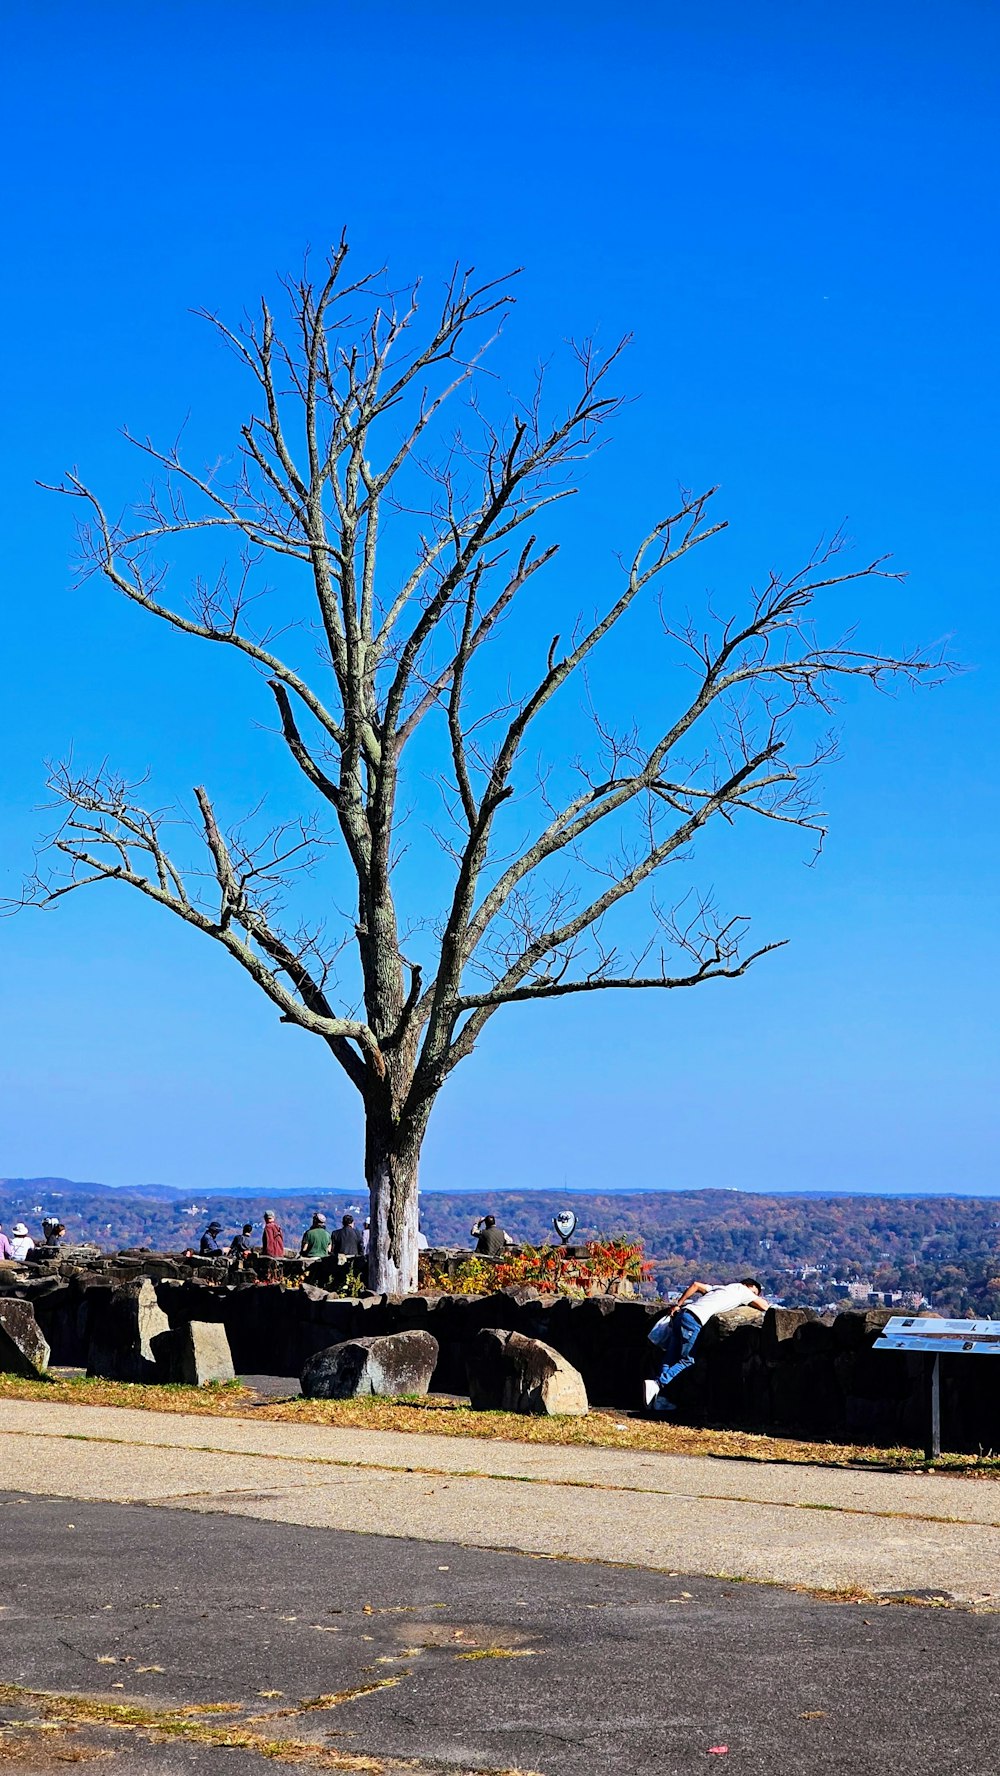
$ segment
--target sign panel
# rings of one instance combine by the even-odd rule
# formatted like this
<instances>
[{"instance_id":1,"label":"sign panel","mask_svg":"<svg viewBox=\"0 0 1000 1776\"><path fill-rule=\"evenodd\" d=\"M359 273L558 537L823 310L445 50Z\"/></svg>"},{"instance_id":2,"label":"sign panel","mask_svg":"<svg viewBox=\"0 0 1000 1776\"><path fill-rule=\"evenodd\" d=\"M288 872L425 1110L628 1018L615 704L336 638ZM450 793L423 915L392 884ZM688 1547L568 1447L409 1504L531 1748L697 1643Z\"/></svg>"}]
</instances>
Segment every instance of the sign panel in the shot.
<instances>
[{"instance_id":1,"label":"sign panel","mask_svg":"<svg viewBox=\"0 0 1000 1776\"><path fill-rule=\"evenodd\" d=\"M873 1348L877 1350L890 1350L936 1354L1000 1354L1000 1320L954 1320L931 1317L910 1317L896 1316L887 1322Z\"/></svg>"}]
</instances>

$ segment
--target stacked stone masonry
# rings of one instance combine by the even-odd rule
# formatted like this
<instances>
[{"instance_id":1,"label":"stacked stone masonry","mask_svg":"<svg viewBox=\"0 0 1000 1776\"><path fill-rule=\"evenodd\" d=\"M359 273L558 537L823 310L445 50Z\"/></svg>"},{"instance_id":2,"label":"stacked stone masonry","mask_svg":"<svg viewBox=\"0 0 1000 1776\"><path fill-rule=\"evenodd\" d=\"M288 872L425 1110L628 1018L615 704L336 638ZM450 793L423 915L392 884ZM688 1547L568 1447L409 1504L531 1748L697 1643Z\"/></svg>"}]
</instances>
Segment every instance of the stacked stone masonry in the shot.
<instances>
[{"instance_id":1,"label":"stacked stone masonry","mask_svg":"<svg viewBox=\"0 0 1000 1776\"><path fill-rule=\"evenodd\" d=\"M30 1300L55 1365L89 1366L94 1352L106 1350L139 1320L138 1285L145 1276L155 1289L156 1305L174 1334L197 1322L224 1325L236 1373L299 1377L310 1357L342 1341L418 1330L430 1333L439 1347L431 1391L464 1395L468 1392L468 1354L483 1328L511 1331L543 1342L581 1373L591 1407L637 1408L644 1378L656 1374L659 1360L647 1334L661 1308L640 1301L601 1297L579 1300L545 1297L524 1286L484 1296L339 1297L303 1278L318 1275L318 1267L293 1266L297 1287L281 1287L247 1274L233 1278L226 1268L137 1254L80 1263L67 1258L41 1268L0 1267L0 1298ZM807 1310L773 1309L762 1317L746 1309L711 1322L699 1340L697 1362L675 1385L679 1422L800 1434L822 1440L920 1446L925 1428L923 1360L871 1349L888 1311L849 1311L824 1319ZM943 1359L943 1440L947 1449L1000 1449L1000 1362L988 1356ZM139 1356L145 1369L144 1343L162 1322L144 1289Z\"/></svg>"}]
</instances>

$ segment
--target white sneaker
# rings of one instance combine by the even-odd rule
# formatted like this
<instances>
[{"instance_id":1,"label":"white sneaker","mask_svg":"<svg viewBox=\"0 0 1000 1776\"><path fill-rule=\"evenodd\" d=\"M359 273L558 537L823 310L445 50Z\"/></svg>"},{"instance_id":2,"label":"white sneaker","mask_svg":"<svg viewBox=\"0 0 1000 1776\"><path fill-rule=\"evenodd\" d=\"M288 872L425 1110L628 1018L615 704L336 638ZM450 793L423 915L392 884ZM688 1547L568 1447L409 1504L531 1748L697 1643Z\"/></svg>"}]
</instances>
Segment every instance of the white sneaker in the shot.
<instances>
[{"instance_id":1,"label":"white sneaker","mask_svg":"<svg viewBox=\"0 0 1000 1776\"><path fill-rule=\"evenodd\" d=\"M644 1384L645 1406L647 1410L651 1408L659 1392L659 1385L657 1381L653 1379L645 1379Z\"/></svg>"}]
</instances>

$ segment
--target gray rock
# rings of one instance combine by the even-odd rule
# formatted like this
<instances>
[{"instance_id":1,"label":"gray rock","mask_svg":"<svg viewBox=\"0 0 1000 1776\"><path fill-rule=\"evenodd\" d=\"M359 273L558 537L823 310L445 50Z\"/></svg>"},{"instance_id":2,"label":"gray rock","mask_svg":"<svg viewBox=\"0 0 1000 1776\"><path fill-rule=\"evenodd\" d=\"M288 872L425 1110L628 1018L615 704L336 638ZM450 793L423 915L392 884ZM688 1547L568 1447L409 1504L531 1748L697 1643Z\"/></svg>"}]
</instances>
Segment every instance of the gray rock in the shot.
<instances>
[{"instance_id":1,"label":"gray rock","mask_svg":"<svg viewBox=\"0 0 1000 1776\"><path fill-rule=\"evenodd\" d=\"M363 1395L394 1397L411 1394L426 1394L438 1360L439 1346L436 1338L421 1329L389 1335L353 1338L319 1351L307 1361L300 1377L303 1395L315 1398L342 1399Z\"/></svg>"},{"instance_id":2,"label":"gray rock","mask_svg":"<svg viewBox=\"0 0 1000 1776\"><path fill-rule=\"evenodd\" d=\"M10 1299L0 1299L0 1371L27 1379L45 1379L51 1350L36 1321L33 1309L29 1302Z\"/></svg>"},{"instance_id":3,"label":"gray rock","mask_svg":"<svg viewBox=\"0 0 1000 1776\"><path fill-rule=\"evenodd\" d=\"M707 1323L699 1340L702 1350L718 1344L748 1326L757 1332L761 1332L764 1316L759 1310L746 1306L735 1308L727 1312L714 1315Z\"/></svg>"},{"instance_id":4,"label":"gray rock","mask_svg":"<svg viewBox=\"0 0 1000 1776\"><path fill-rule=\"evenodd\" d=\"M582 1376L564 1357L544 1342L501 1329L483 1328L471 1343L466 1354L469 1390L474 1410L504 1410L526 1414L583 1416L590 1410Z\"/></svg>"},{"instance_id":5,"label":"gray rock","mask_svg":"<svg viewBox=\"0 0 1000 1776\"><path fill-rule=\"evenodd\" d=\"M104 1313L97 1317L88 1352L88 1374L107 1379L135 1382L155 1382L169 1378L171 1337L168 1318L159 1306L154 1285L147 1277L123 1284L114 1290Z\"/></svg>"},{"instance_id":6,"label":"gray rock","mask_svg":"<svg viewBox=\"0 0 1000 1776\"><path fill-rule=\"evenodd\" d=\"M788 1356L791 1352L786 1348L801 1329L817 1317L812 1310L772 1307L764 1314L762 1323L763 1353L769 1359L779 1355Z\"/></svg>"},{"instance_id":7,"label":"gray rock","mask_svg":"<svg viewBox=\"0 0 1000 1776\"><path fill-rule=\"evenodd\" d=\"M833 1327L836 1343L841 1349L872 1344L890 1318L894 1317L895 1309L846 1310L837 1315Z\"/></svg>"},{"instance_id":8,"label":"gray rock","mask_svg":"<svg viewBox=\"0 0 1000 1776\"><path fill-rule=\"evenodd\" d=\"M498 1298L507 1301L514 1307L522 1307L543 1302L543 1295L535 1286L527 1284L513 1284L498 1293Z\"/></svg>"},{"instance_id":9,"label":"gray rock","mask_svg":"<svg viewBox=\"0 0 1000 1776\"><path fill-rule=\"evenodd\" d=\"M233 1362L225 1326L220 1322L189 1321L177 1332L173 1369L174 1379L187 1385L202 1386L212 1382L224 1382L236 1379Z\"/></svg>"}]
</instances>

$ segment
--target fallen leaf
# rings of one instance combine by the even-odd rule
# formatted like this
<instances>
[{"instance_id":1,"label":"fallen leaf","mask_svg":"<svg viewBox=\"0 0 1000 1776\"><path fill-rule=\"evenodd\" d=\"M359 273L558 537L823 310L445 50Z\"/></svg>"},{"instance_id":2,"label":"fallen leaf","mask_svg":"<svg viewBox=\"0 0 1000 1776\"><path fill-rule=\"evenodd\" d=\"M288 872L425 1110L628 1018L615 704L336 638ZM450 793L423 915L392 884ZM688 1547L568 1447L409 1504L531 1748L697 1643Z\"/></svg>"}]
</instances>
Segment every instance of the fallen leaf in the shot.
<instances>
[{"instance_id":1,"label":"fallen leaf","mask_svg":"<svg viewBox=\"0 0 1000 1776\"><path fill-rule=\"evenodd\" d=\"M827 1718L826 1711L820 1710L811 1710L800 1713L800 1718L804 1720L818 1719Z\"/></svg>"},{"instance_id":2,"label":"fallen leaf","mask_svg":"<svg viewBox=\"0 0 1000 1776\"><path fill-rule=\"evenodd\" d=\"M725 1745L720 1745L707 1748L709 1755L727 1755L729 1748Z\"/></svg>"},{"instance_id":3,"label":"fallen leaf","mask_svg":"<svg viewBox=\"0 0 1000 1776\"><path fill-rule=\"evenodd\" d=\"M283 1697L284 1693L276 1689L262 1689L257 1692L258 1696L267 1699L275 1699Z\"/></svg>"},{"instance_id":4,"label":"fallen leaf","mask_svg":"<svg viewBox=\"0 0 1000 1776\"><path fill-rule=\"evenodd\" d=\"M164 1668L156 1664L150 1664L146 1665L141 1665L137 1667L138 1674L159 1673L163 1673Z\"/></svg>"},{"instance_id":5,"label":"fallen leaf","mask_svg":"<svg viewBox=\"0 0 1000 1776\"><path fill-rule=\"evenodd\" d=\"M98 1655L96 1661L97 1663L104 1664L113 1664L118 1662L116 1655Z\"/></svg>"}]
</instances>

